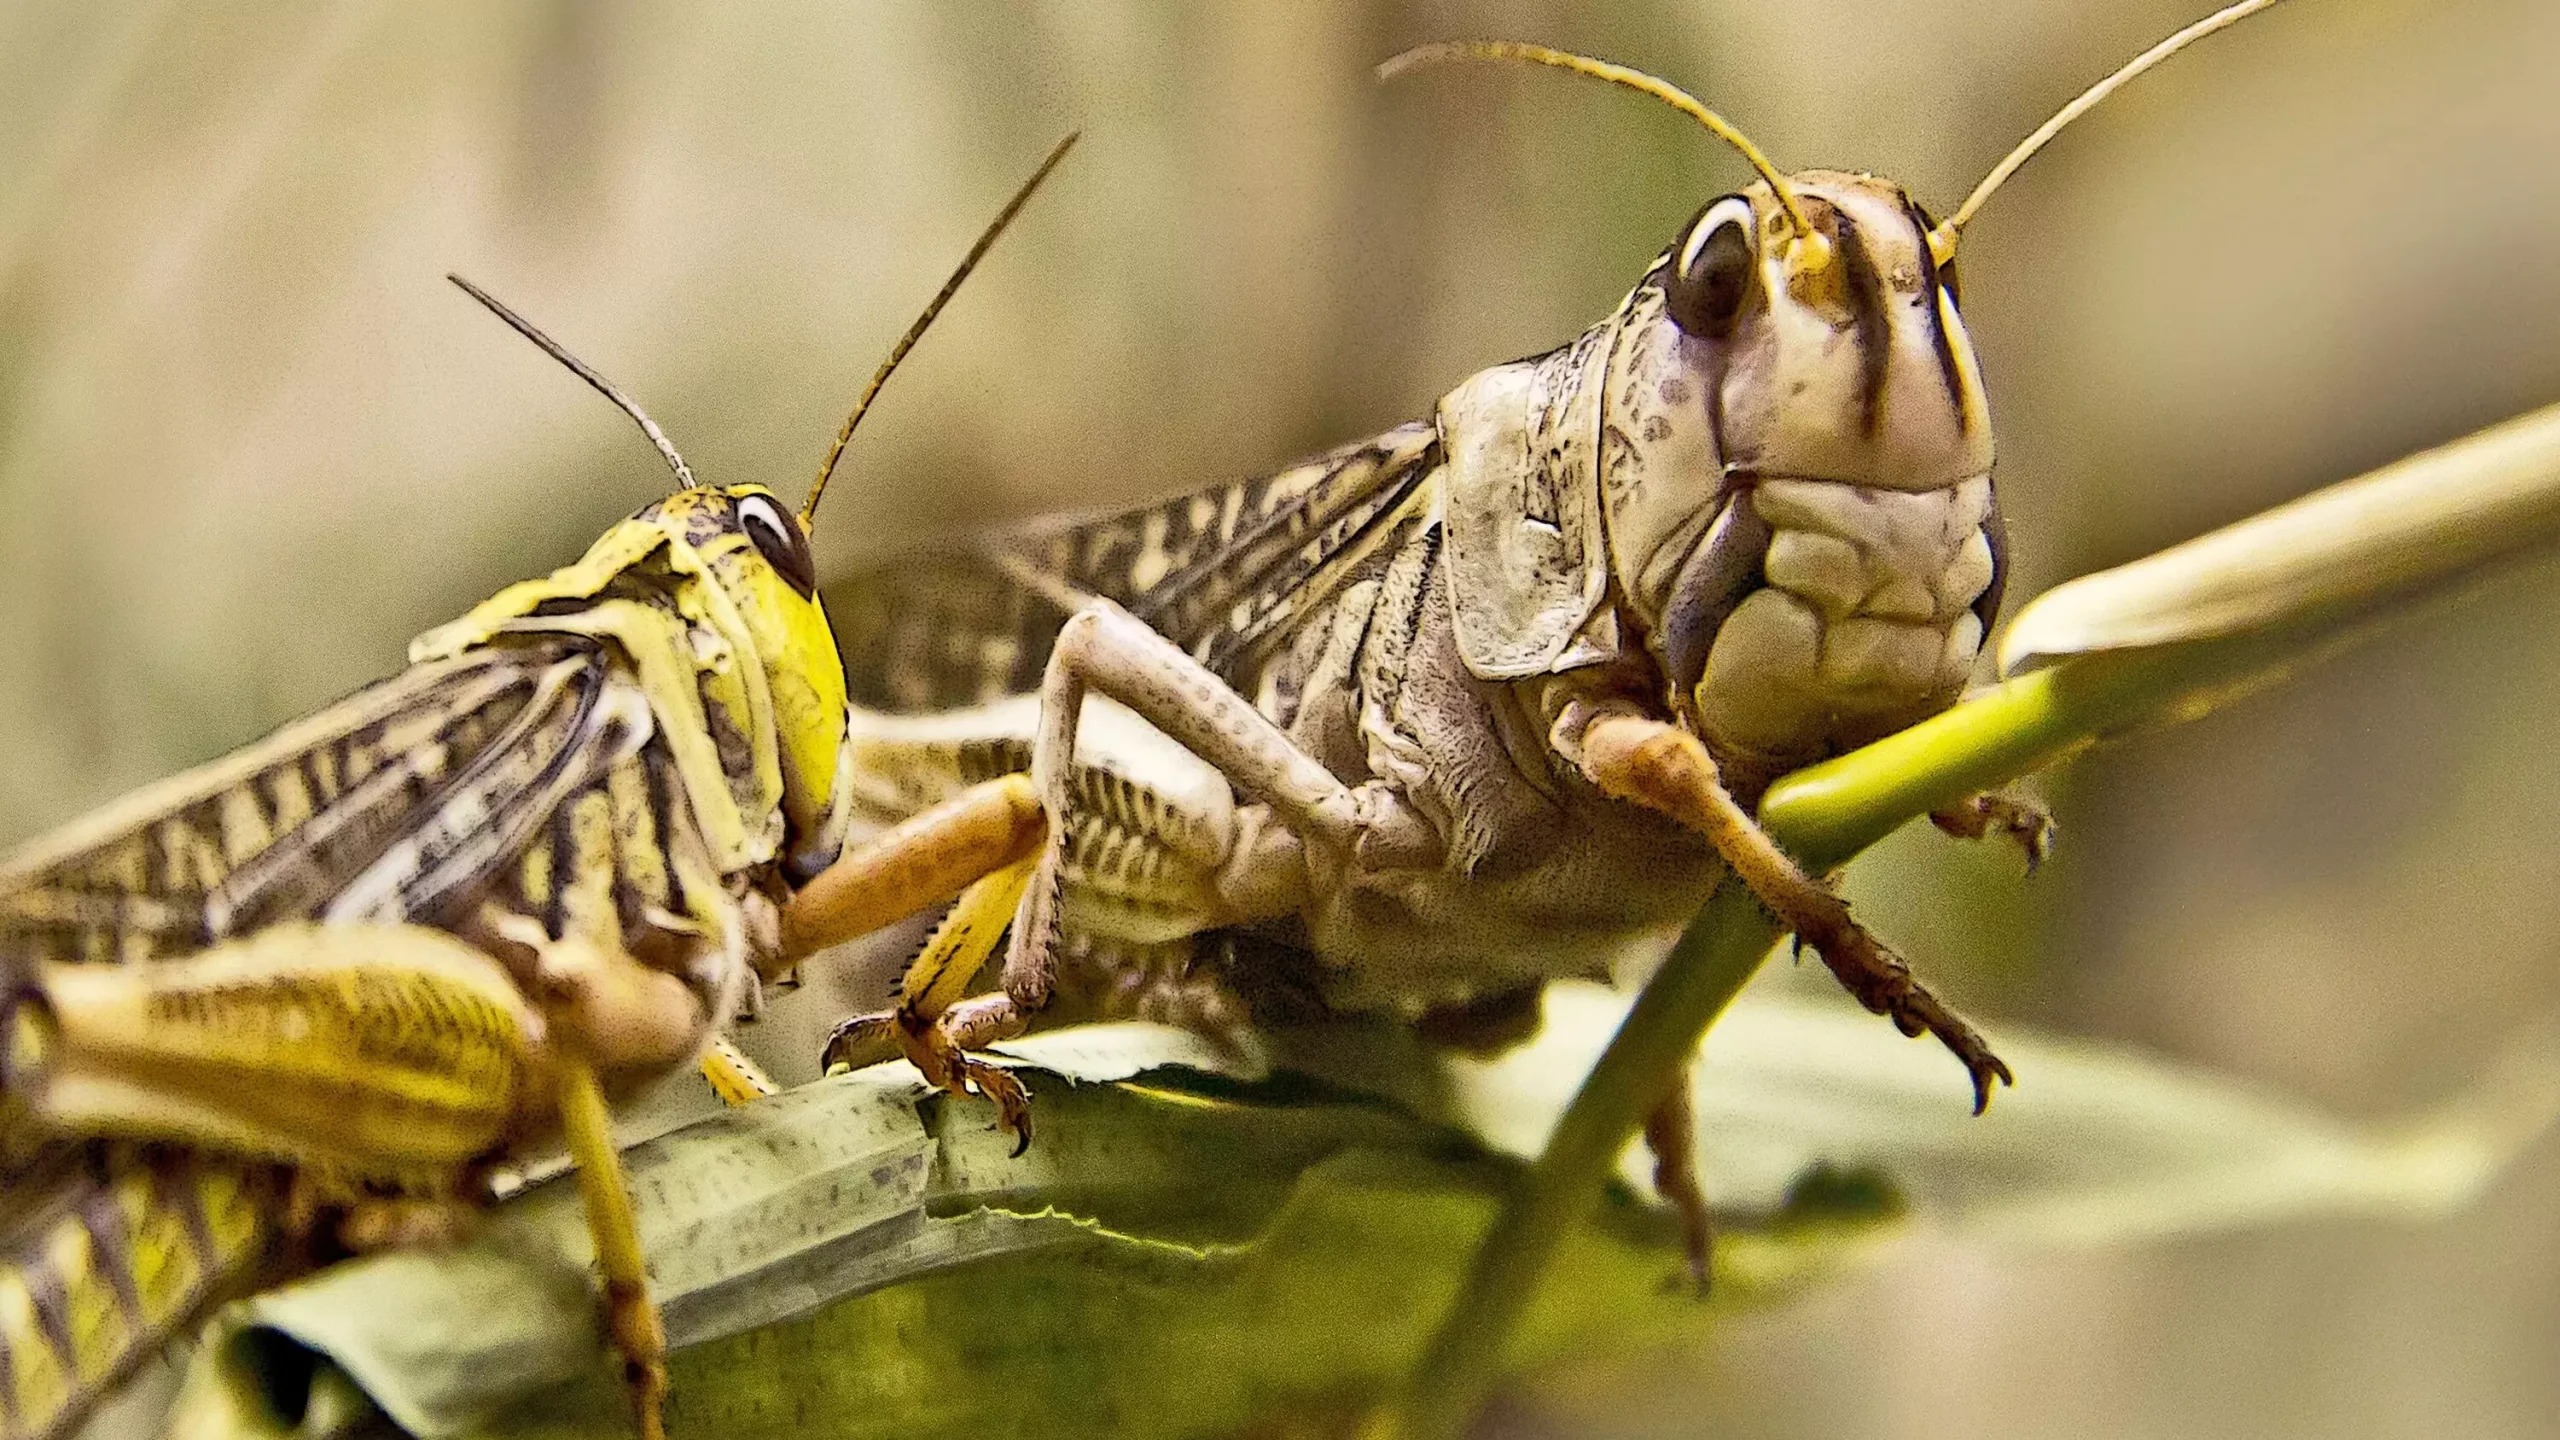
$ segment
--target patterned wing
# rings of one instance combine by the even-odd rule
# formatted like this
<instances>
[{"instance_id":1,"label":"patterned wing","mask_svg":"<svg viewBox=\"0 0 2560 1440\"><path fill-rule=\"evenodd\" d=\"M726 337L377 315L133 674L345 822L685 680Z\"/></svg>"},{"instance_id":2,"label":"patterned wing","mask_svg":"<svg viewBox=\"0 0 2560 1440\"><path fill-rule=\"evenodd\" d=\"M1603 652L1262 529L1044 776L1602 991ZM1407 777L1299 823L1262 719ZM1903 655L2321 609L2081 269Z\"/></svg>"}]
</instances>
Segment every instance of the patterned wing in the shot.
<instances>
[{"instance_id":1,"label":"patterned wing","mask_svg":"<svg viewBox=\"0 0 2560 1440\"><path fill-rule=\"evenodd\" d=\"M616 683L603 651L590 641L548 637L411 667L224 759L146 789L24 849L0 867L0 963L138 961L181 955L281 919L338 917L432 921L522 850L558 799L649 736L646 714L610 702Z\"/></svg>"},{"instance_id":2,"label":"patterned wing","mask_svg":"<svg viewBox=\"0 0 2560 1440\"><path fill-rule=\"evenodd\" d=\"M1414 423L1277 472L1100 518L1041 523L984 537L965 549L910 557L834 588L828 594L857 704L904 713L977 703L1036 688L1054 631L1074 607L1093 595L1113 599L1228 677L1284 640L1297 619L1316 610L1408 511L1425 500L1440 451L1434 426Z\"/></svg>"}]
</instances>

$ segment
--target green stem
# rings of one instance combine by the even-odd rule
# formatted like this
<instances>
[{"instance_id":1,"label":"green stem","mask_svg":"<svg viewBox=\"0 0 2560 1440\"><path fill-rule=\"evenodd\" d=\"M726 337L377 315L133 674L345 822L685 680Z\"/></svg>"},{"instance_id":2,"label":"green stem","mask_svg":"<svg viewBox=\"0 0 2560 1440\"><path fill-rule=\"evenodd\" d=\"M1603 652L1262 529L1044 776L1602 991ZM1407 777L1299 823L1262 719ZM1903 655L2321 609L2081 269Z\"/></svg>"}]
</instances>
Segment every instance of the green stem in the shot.
<instances>
[{"instance_id":1,"label":"green stem","mask_svg":"<svg viewBox=\"0 0 2560 1440\"><path fill-rule=\"evenodd\" d=\"M1566 1230L1594 1206L1615 1162L1722 1011L1770 952L1778 927L1741 886L1721 885L1640 995L1481 1244L1469 1273L1398 1409L1382 1416L1376 1432L1409 1440L1455 1440L1500 1377L1512 1338ZM2280 670L2315 642L2300 631L2134 652L2080 656L2009 681L1894 736L1784 778L1764 797L1760 817L1773 836L1813 869L1836 866L1915 816L2029 773L2105 735L2159 720L2192 718Z\"/></svg>"},{"instance_id":2,"label":"green stem","mask_svg":"<svg viewBox=\"0 0 2560 1440\"><path fill-rule=\"evenodd\" d=\"M1563 1115L1550 1141L1481 1243L1457 1303L1425 1353L1404 1408L1390 1432L1419 1440L1458 1436L1500 1374L1509 1342L1564 1234L1594 1205L1618 1157L1712 1022L1758 967L1778 936L1775 924L1741 885L1721 885L1636 1002Z\"/></svg>"}]
</instances>

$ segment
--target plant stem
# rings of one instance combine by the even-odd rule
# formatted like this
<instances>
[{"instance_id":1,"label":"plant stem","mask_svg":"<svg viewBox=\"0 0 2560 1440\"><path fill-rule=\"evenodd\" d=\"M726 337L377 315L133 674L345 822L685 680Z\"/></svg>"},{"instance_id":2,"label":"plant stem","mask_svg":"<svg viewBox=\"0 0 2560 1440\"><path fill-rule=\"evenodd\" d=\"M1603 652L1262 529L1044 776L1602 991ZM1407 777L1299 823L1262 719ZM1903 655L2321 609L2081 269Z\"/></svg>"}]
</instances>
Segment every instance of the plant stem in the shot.
<instances>
[{"instance_id":1,"label":"plant stem","mask_svg":"<svg viewBox=\"0 0 2560 1440\"><path fill-rule=\"evenodd\" d=\"M1811 869L1828 871L1912 818L2029 773L2097 740L2147 725L2191 719L2298 669L2501 561L2560 537L2560 407L2556 405L2320 492L2151 558L2073 582L2030 606L2014 622L2002 655L2057 660L1876 743L1780 779L1761 800L1761 824ZM1400 1409L1380 1413L1372 1430L1413 1440L1452 1440L1491 1387L1566 1226L1579 1222L1647 1112L1674 1081L1712 1023L1766 956L1777 927L1740 886L1721 885L1635 1003L1486 1238Z\"/></svg>"},{"instance_id":2,"label":"plant stem","mask_svg":"<svg viewBox=\"0 0 2560 1440\"><path fill-rule=\"evenodd\" d=\"M1371 1434L1405 1440L1455 1440L1501 1374L1510 1342L1566 1230L1594 1205L1617 1159L1719 1015L1770 951L1778 926L1742 886L1720 885L1639 997L1492 1227L1399 1407L1378 1417ZM1814 870L1831 869L1917 815L2032 772L2106 735L2160 720L2191 718L2285 670L2320 641L2300 630L2134 652L2080 656L2006 682L1891 737L1783 778L1765 796L1759 816L1772 835Z\"/></svg>"},{"instance_id":3,"label":"plant stem","mask_svg":"<svg viewBox=\"0 0 2560 1440\"><path fill-rule=\"evenodd\" d=\"M1488 1231L1450 1316L1425 1353L1401 1415L1391 1419L1389 1433L1418 1440L1458 1436L1500 1372L1508 1344L1563 1236L1596 1202L1613 1164L1669 1083L1678 1083L1704 1031L1754 973L1778 936L1776 925L1743 886L1728 881L1719 887L1635 1004L1563 1115L1549 1143Z\"/></svg>"}]
</instances>

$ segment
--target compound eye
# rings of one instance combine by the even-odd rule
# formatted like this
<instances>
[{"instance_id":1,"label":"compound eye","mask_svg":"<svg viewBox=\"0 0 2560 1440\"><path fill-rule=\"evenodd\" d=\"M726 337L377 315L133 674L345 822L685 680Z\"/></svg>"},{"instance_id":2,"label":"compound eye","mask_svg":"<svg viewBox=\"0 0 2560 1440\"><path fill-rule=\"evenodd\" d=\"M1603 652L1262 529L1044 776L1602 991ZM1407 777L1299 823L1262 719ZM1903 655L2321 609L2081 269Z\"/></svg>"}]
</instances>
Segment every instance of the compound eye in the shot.
<instances>
[{"instance_id":1,"label":"compound eye","mask_svg":"<svg viewBox=\"0 0 2560 1440\"><path fill-rule=\"evenodd\" d=\"M1718 338L1729 334L1757 280L1756 219L1748 199L1734 194L1710 203L1693 223L1677 253L1666 287L1666 303L1672 320L1688 334Z\"/></svg>"},{"instance_id":2,"label":"compound eye","mask_svg":"<svg viewBox=\"0 0 2560 1440\"><path fill-rule=\"evenodd\" d=\"M770 495L748 494L738 500L738 514L742 528L760 553L798 594L805 598L814 596L816 585L814 558L800 525Z\"/></svg>"}]
</instances>

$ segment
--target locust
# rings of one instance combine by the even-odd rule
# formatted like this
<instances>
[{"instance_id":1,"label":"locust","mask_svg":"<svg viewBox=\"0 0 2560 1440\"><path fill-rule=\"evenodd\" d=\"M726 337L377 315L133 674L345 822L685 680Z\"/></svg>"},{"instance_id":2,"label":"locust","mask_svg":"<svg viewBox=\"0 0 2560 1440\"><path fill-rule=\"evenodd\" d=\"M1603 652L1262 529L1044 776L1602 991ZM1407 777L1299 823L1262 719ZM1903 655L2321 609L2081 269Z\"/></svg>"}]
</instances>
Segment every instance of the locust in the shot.
<instances>
[{"instance_id":1,"label":"locust","mask_svg":"<svg viewBox=\"0 0 2560 1440\"><path fill-rule=\"evenodd\" d=\"M2007 563L1985 386L1959 303L1957 239L1988 197L2061 128L2162 58L2272 3L2245 0L2183 30L2085 92L2009 154L1943 222L1889 178L1824 170L1783 173L1737 128L1667 81L1612 63L1510 41L1429 45L1386 62L1382 78L1452 60L1528 61L1627 86L1680 108L1742 154L1758 181L1699 208L1609 316L1555 350L1469 376L1421 419L1277 471L1114 514L1021 522L832 587L850 664L847 766L857 824L887 825L1026 774L1049 821L1037 850L1006 856L965 894L906 973L893 1006L840 1024L825 1059L849 1065L901 1053L944 1089L983 1096L1028 1144L1029 1096L987 1046L1058 1016L1138 1017L1232 1037L1272 1018L1383 1011L1455 1044L1498 1045L1533 1027L1542 985L1658 962L1673 935L1727 875L1739 879L1867 1008L1944 1045L1966 1069L1976 1114L2012 1075L1988 1043L1758 827L1751 808L1775 776L1914 724L1962 695L2000 606ZM1680 1076L1645 1127L1702 1282L1709 1239ZM2041 857L2051 826L2030 804L1986 795L1936 817L1957 834L2006 836ZM1000 984L974 988L1001 942Z\"/></svg>"},{"instance_id":2,"label":"locust","mask_svg":"<svg viewBox=\"0 0 2560 1440\"><path fill-rule=\"evenodd\" d=\"M672 470L678 489L614 526L567 568L511 587L412 644L407 668L213 763L147 788L0 859L0 1378L0 1438L63 1435L107 1386L211 1297L307 1256L434 1235L484 1192L494 1164L558 1137L575 1161L601 1273L606 1333L621 1357L642 1434L660 1436L665 1347L611 1134L610 1101L654 1077L698 1063L729 1099L771 1089L719 1032L790 966L782 936L831 933L798 897L841 861L852 808L843 666L817 585L810 538L819 492L880 386L1071 145L1069 134L1015 194L867 386L797 512L762 485L704 486L638 404L476 285L455 282L627 412ZM1009 847L1038 814L1026 796L995 809L961 806L939 833ZM906 840L887 869L863 869L862 893L897 906L901 874L938 893L932 850Z\"/></svg>"}]
</instances>

